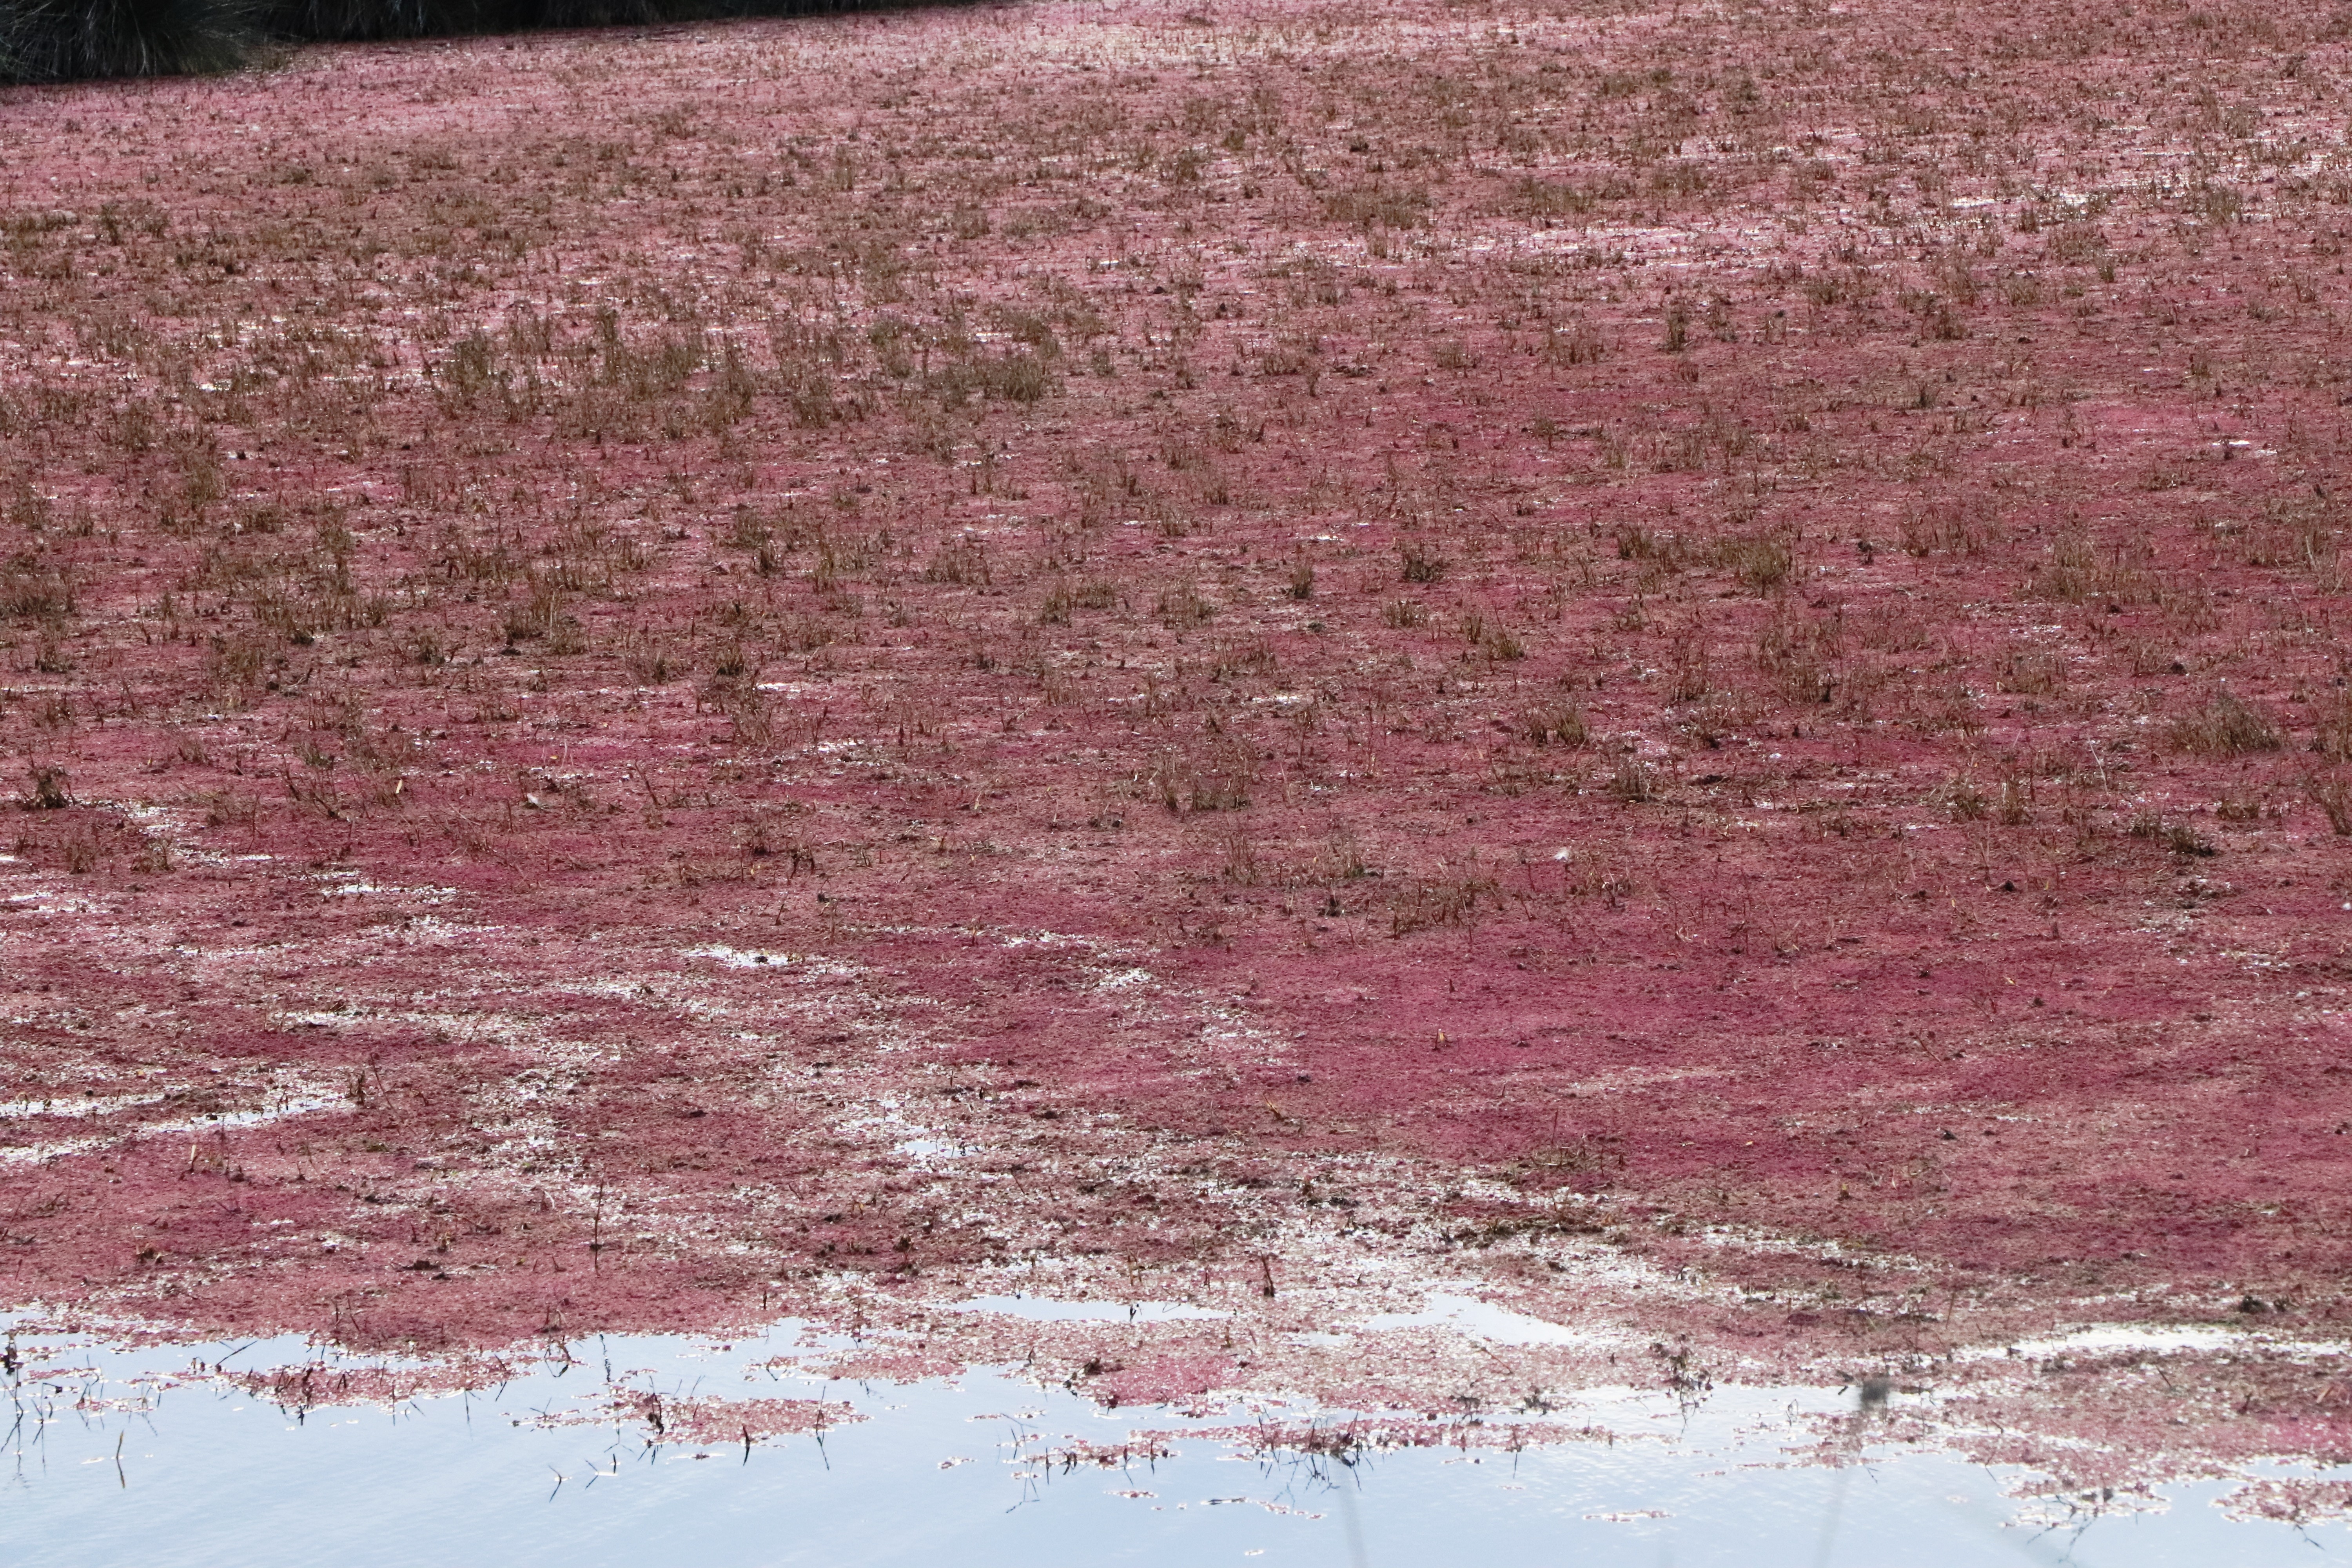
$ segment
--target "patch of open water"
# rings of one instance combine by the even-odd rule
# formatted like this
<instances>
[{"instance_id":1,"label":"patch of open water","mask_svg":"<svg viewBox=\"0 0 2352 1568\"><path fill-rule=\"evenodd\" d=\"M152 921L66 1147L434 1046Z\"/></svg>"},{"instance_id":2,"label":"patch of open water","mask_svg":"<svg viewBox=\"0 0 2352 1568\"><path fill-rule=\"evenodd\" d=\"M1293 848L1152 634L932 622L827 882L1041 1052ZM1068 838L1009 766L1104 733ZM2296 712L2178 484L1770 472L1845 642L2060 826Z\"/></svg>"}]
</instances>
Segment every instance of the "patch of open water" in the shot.
<instances>
[{"instance_id":1,"label":"patch of open water","mask_svg":"<svg viewBox=\"0 0 2352 1568\"><path fill-rule=\"evenodd\" d=\"M692 1563L706 1568L805 1564L1290 1564L1355 1568L1468 1563L1956 1568L2010 1563L2223 1567L2323 1561L2347 1549L2345 1532L2229 1519L2214 1505L2228 1483L2176 1484L2149 1508L2057 1517L2008 1495L2022 1474L1871 1441L1850 1391L1721 1387L1693 1405L1650 1390L1593 1390L1548 1418L1600 1429L1591 1439L1543 1447L1254 1454L1244 1434L1264 1425L1339 1430L1347 1415L1255 1401L1212 1409L1131 1406L1115 1410L1003 1368L904 1384L828 1381L822 1362L852 1342L785 1322L761 1339L719 1343L654 1336L574 1341L485 1388L293 1412L233 1380L277 1367L317 1367L320 1387L396 1364L345 1359L295 1340L138 1348L29 1331L16 1340L0 1536L13 1559L67 1568L165 1561L178 1568L367 1565ZM679 1411L720 1401L824 1401L832 1424L769 1440L696 1442L645 1420L649 1395ZM1809 1463L1842 1421L1856 1434L1846 1465ZM1087 1303L971 1301L968 1310L1057 1310Z\"/></svg>"}]
</instances>

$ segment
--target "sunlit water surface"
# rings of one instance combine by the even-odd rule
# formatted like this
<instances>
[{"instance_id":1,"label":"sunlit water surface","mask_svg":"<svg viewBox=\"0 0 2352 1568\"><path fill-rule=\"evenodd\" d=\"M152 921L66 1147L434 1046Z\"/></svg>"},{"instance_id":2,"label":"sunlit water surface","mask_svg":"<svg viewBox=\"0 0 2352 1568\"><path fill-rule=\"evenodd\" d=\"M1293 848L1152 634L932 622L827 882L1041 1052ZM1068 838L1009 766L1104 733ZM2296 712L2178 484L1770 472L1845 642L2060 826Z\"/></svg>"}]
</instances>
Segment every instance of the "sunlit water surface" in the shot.
<instances>
[{"instance_id":1,"label":"sunlit water surface","mask_svg":"<svg viewBox=\"0 0 2352 1568\"><path fill-rule=\"evenodd\" d=\"M1305 1413L1238 1406L1203 1418L1152 1406L1108 1410L998 1371L900 1385L824 1383L793 1361L839 1343L782 1324L765 1340L725 1346L663 1337L583 1340L495 1390L295 1414L191 1366L263 1369L321 1359L299 1340L121 1350L81 1339L21 1338L0 1528L6 1560L53 1565L383 1565L815 1564L1370 1564L1796 1565L2075 1563L2087 1567L2317 1563L2344 1557L2352 1535L2225 1518L2220 1482L2167 1488L2164 1510L2059 1518L2008 1494L2023 1478L1934 1453L1894 1452L1860 1434L1849 1466L1814 1465L1825 1425L1854 1411L1854 1394L1832 1389L1717 1389L1693 1409L1650 1391L1602 1391L1549 1417L1606 1427L1615 1439L1523 1449L1394 1448L1356 1458L1247 1458L1228 1436L1176 1437L1172 1456L1123 1468L1059 1467L1045 1456L1075 1439L1117 1447L1137 1430L1198 1433ZM608 1415L615 1387L684 1397L825 1399L851 1404L866 1419L747 1447L650 1442L646 1427Z\"/></svg>"}]
</instances>

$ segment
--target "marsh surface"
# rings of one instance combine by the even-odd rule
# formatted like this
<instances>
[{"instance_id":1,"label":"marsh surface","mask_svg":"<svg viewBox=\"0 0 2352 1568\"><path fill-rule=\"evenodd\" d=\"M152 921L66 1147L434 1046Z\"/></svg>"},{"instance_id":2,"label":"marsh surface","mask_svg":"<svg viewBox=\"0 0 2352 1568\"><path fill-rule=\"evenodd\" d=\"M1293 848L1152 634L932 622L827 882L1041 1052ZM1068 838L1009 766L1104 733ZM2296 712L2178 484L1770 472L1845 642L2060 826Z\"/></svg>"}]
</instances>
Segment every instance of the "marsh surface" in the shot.
<instances>
[{"instance_id":1,"label":"marsh surface","mask_svg":"<svg viewBox=\"0 0 2352 1568\"><path fill-rule=\"evenodd\" d=\"M1886 1377L1882 1435L2015 1468L2042 1499L2121 1498L2350 1456L2352 717L2344 361L2348 26L2336 7L2035 3L1539 6L1518 0L1043 0L1016 7L293 51L268 72L8 92L0 103L0 744L19 792L0 857L0 1304L65 1303L194 1341L293 1333L351 1352L477 1359L596 1332L724 1334L790 1316L861 1337L826 1372L915 1389L1011 1365L1099 1409L1376 1411L1373 1512L1447 1441L1513 1421L1573 1467L1595 1390L1705 1403ZM1015 1293L1183 1308L1136 1323L956 1310ZM2340 1516L2352 1487L2317 1475L2244 1496L2279 1518ZM834 1417L787 1399L756 1414L787 1438Z\"/></svg>"}]
</instances>

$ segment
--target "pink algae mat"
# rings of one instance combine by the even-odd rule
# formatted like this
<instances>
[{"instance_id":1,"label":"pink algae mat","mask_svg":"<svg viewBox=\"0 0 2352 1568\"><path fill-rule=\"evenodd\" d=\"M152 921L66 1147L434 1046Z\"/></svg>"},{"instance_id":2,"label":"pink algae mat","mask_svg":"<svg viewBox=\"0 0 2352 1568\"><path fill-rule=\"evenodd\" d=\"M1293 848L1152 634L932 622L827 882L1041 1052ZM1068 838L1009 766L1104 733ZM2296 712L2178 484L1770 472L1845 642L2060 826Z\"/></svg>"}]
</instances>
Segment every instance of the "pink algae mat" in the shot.
<instances>
[{"instance_id":1,"label":"pink algae mat","mask_svg":"<svg viewBox=\"0 0 2352 1568\"><path fill-rule=\"evenodd\" d=\"M1024 1358L1116 1405L1280 1387L1416 1419L1588 1385L1886 1377L1943 1391L1954 1430L2083 1484L2347 1449L2345 963L2352 717L2344 655L2342 26L2329 8L1741 8L1065 5L297 51L265 73L10 94L0 365L11 842L0 868L0 1208L12 1301L174 1334L314 1333L356 1350L475 1353L586 1331L712 1331L798 1312L893 1332L929 1367ZM1017 1331L939 1304L1013 1289L1223 1314ZM1512 1343L1427 1321L1437 1294L1553 1326Z\"/></svg>"}]
</instances>

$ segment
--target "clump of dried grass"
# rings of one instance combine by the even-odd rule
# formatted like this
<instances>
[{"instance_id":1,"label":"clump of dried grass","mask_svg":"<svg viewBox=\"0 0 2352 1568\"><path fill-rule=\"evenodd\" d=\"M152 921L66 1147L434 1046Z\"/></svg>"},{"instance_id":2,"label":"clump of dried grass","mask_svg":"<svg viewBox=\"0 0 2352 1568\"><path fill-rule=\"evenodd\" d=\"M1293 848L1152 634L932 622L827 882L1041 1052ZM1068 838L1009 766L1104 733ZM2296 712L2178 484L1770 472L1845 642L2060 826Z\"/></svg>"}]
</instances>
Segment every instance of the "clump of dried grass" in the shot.
<instances>
[{"instance_id":1,"label":"clump of dried grass","mask_svg":"<svg viewBox=\"0 0 2352 1568\"><path fill-rule=\"evenodd\" d=\"M2280 731L2268 717L2225 691L2172 724L2167 736L2174 749L2200 756L2230 756L2279 750L2284 742Z\"/></svg>"}]
</instances>

